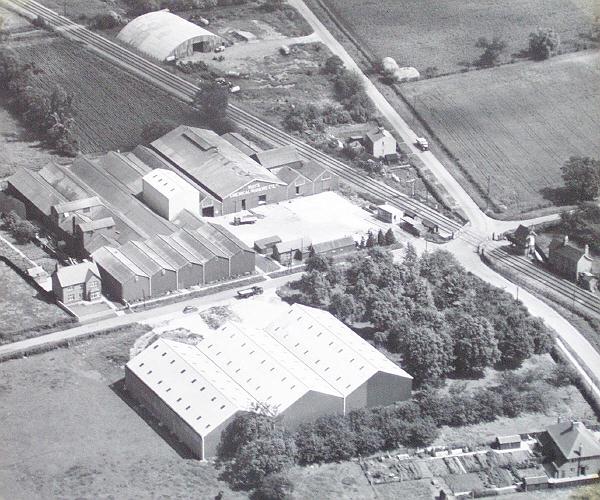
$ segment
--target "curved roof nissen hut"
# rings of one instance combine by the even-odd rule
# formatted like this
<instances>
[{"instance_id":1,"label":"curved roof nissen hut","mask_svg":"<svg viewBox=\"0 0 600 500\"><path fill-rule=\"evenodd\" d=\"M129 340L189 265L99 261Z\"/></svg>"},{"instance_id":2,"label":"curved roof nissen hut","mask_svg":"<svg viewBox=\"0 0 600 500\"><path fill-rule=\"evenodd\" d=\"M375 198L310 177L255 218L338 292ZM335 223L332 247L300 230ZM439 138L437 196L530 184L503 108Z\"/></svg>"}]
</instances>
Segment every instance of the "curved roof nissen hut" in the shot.
<instances>
[{"instance_id":1,"label":"curved roof nissen hut","mask_svg":"<svg viewBox=\"0 0 600 500\"><path fill-rule=\"evenodd\" d=\"M165 10L145 14L134 19L123 28L118 35L118 39L134 47L141 52L159 60L163 61L172 56L179 58L190 56L195 52L209 52L222 42L220 37L203 28Z\"/></svg>"}]
</instances>

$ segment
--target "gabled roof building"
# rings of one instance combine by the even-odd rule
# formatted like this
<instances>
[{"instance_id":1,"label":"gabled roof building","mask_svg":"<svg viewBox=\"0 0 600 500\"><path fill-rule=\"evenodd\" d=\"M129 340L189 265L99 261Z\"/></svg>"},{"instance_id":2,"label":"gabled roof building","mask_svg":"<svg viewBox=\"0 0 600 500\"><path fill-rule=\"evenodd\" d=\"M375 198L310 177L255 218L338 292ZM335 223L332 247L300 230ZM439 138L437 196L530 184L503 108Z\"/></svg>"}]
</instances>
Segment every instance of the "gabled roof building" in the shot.
<instances>
[{"instance_id":1,"label":"gabled roof building","mask_svg":"<svg viewBox=\"0 0 600 500\"><path fill-rule=\"evenodd\" d=\"M184 344L160 338L126 365L125 385L128 391L201 459L214 456L223 431L237 414L265 406L275 413L285 426L292 429L321 415L342 414L357 408L391 404L410 397L412 377L327 312L295 304L289 311L266 329L250 330L236 323L228 323L212 334L207 335L196 345Z\"/></svg>"}]
</instances>

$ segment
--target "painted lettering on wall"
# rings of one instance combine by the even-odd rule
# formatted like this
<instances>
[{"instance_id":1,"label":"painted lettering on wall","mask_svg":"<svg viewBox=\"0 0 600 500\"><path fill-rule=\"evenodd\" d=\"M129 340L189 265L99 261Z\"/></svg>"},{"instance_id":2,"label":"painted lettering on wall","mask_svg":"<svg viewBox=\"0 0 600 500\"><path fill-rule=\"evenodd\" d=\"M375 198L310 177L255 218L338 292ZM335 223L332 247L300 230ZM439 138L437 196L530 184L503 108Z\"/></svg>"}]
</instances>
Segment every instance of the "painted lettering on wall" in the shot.
<instances>
[{"instance_id":1,"label":"painted lettering on wall","mask_svg":"<svg viewBox=\"0 0 600 500\"><path fill-rule=\"evenodd\" d=\"M245 187L244 189L233 194L232 197L236 197L256 193L267 191L279 186L275 184L268 184L254 183Z\"/></svg>"}]
</instances>

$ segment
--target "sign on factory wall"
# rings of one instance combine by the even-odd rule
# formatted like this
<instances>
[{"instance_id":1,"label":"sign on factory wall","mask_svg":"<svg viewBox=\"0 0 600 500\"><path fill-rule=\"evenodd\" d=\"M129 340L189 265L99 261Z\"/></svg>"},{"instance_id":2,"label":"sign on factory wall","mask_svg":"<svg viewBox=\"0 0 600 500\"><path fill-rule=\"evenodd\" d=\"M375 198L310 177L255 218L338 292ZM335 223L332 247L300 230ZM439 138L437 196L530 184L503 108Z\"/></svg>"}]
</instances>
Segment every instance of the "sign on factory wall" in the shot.
<instances>
[{"instance_id":1,"label":"sign on factory wall","mask_svg":"<svg viewBox=\"0 0 600 500\"><path fill-rule=\"evenodd\" d=\"M256 182L248 185L244 187L240 190L232 194L231 197L235 197L244 196L250 194L258 193L270 190L281 186L277 184L270 184L264 183Z\"/></svg>"}]
</instances>

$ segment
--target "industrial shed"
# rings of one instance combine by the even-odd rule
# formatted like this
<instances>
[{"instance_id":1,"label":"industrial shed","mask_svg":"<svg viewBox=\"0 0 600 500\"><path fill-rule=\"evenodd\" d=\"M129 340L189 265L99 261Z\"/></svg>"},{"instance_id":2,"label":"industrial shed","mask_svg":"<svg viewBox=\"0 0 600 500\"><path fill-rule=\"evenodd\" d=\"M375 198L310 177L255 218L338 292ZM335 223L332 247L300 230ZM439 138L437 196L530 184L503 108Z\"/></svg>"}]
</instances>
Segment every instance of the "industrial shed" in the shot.
<instances>
[{"instance_id":1,"label":"industrial shed","mask_svg":"<svg viewBox=\"0 0 600 500\"><path fill-rule=\"evenodd\" d=\"M222 44L222 39L213 33L201 27L165 10L147 13L132 20L117 35L118 39L132 46L141 52L149 56L162 61L172 58L182 58L190 56L195 52L210 52L218 45Z\"/></svg>"},{"instance_id":2,"label":"industrial shed","mask_svg":"<svg viewBox=\"0 0 600 500\"><path fill-rule=\"evenodd\" d=\"M236 323L227 323L217 331L207 333L197 345L190 345L160 338L126 365L125 388L201 460L215 455L222 432L238 413L252 411L264 405L276 409L279 420L290 430L321 415L343 414L355 408L390 404L410 397L412 377L327 312L296 304L265 330L249 330Z\"/></svg>"}]
</instances>

